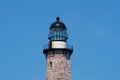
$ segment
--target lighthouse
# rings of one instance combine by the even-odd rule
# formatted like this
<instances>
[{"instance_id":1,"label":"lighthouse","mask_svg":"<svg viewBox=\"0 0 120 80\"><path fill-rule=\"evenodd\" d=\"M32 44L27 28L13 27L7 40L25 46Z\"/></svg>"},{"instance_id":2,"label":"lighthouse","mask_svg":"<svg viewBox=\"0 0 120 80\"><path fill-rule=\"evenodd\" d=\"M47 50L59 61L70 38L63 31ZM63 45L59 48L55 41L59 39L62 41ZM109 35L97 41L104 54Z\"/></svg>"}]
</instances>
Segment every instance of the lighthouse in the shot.
<instances>
[{"instance_id":1,"label":"lighthouse","mask_svg":"<svg viewBox=\"0 0 120 80\"><path fill-rule=\"evenodd\" d=\"M73 46L68 44L67 40L68 38L67 29L64 23L60 21L60 18L58 17L56 17L56 21L52 23L49 29L49 34L48 38L49 40L48 44L44 46L43 52L45 56L46 60L46 80L71 80L71 76L70 63L70 58L73 51Z\"/></svg>"}]
</instances>

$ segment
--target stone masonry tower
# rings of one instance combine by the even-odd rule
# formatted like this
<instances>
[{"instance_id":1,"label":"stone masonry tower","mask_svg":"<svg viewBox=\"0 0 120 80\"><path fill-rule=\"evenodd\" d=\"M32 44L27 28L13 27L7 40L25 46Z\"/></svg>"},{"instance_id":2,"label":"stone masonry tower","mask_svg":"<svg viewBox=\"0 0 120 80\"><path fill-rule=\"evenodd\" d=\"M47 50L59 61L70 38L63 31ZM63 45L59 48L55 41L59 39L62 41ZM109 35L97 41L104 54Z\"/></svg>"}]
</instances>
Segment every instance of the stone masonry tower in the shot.
<instances>
[{"instance_id":1,"label":"stone masonry tower","mask_svg":"<svg viewBox=\"0 0 120 80\"><path fill-rule=\"evenodd\" d=\"M67 29L64 23L60 22L60 18L58 16L56 19L56 22L52 23L52 25L50 27L49 38L48 36L49 42L47 46L44 46L44 48L43 52L46 58L46 67L47 65L46 69L47 67L46 72L46 80L71 80L70 62L70 57L73 51L73 50L72 46L68 45L67 41L68 37L67 33Z\"/></svg>"}]
</instances>

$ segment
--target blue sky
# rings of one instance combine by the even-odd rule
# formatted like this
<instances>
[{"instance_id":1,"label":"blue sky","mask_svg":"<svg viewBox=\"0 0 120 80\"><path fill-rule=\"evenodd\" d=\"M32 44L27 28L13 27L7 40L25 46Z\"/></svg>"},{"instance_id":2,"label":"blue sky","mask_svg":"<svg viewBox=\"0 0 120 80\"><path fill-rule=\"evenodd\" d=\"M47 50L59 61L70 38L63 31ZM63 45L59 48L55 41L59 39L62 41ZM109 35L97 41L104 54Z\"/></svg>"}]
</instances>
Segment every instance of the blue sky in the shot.
<instances>
[{"instance_id":1,"label":"blue sky","mask_svg":"<svg viewBox=\"0 0 120 80\"><path fill-rule=\"evenodd\" d=\"M46 70L46 61L44 56L42 52L43 50L43 45L47 44L48 42L48 38L49 28L51 24L55 21L56 16L60 16L61 17L61 21L64 22L67 27L69 38L68 43L73 45L74 47L74 51L72 56L71 57L71 62L72 80L120 80L120 24L120 1L118 0L59 0L61 1L55 0L0 0L0 80L45 80Z\"/></svg>"}]
</instances>

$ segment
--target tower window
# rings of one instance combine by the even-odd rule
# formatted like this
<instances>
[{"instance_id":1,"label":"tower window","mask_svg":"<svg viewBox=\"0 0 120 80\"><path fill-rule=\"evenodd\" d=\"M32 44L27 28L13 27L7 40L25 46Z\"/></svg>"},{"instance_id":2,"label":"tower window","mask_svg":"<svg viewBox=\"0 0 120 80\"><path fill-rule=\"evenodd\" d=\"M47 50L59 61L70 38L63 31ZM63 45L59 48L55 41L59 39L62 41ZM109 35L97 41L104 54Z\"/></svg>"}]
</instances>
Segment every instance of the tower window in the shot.
<instances>
[{"instance_id":1,"label":"tower window","mask_svg":"<svg viewBox=\"0 0 120 80\"><path fill-rule=\"evenodd\" d=\"M57 78L57 80L60 80L60 78Z\"/></svg>"},{"instance_id":2,"label":"tower window","mask_svg":"<svg viewBox=\"0 0 120 80\"><path fill-rule=\"evenodd\" d=\"M50 70L52 70L52 62L50 62Z\"/></svg>"},{"instance_id":3,"label":"tower window","mask_svg":"<svg viewBox=\"0 0 120 80\"><path fill-rule=\"evenodd\" d=\"M68 61L70 57L70 56L68 52L65 51L64 53L64 57L65 56Z\"/></svg>"}]
</instances>

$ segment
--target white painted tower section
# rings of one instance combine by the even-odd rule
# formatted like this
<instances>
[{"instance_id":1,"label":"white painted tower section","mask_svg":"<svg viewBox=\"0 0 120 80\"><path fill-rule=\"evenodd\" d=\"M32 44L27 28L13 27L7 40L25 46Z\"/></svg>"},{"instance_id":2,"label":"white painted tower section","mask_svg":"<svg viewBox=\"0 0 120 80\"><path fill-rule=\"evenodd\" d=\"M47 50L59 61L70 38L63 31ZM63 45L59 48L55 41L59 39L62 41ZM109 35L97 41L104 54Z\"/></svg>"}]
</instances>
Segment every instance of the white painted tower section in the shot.
<instances>
[{"instance_id":1,"label":"white painted tower section","mask_svg":"<svg viewBox=\"0 0 120 80\"><path fill-rule=\"evenodd\" d=\"M60 41L53 41L52 44L52 48L66 48L66 42Z\"/></svg>"}]
</instances>

